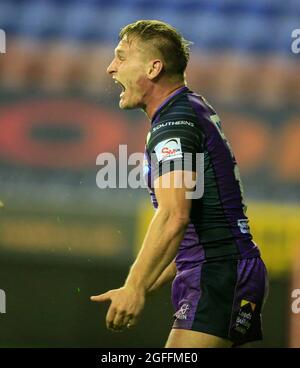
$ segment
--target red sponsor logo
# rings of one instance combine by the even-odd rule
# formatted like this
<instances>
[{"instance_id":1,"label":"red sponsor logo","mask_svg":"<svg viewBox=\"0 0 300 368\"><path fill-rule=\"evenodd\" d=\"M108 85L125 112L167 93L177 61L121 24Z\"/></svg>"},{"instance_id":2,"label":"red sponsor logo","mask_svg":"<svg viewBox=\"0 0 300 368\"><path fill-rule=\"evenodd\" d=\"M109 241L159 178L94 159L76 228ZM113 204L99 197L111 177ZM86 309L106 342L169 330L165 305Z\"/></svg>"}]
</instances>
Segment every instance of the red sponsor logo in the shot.
<instances>
[{"instance_id":1,"label":"red sponsor logo","mask_svg":"<svg viewBox=\"0 0 300 368\"><path fill-rule=\"evenodd\" d=\"M162 150L162 152L163 156L167 156L172 155L179 151L179 149L172 149L167 147L163 147Z\"/></svg>"}]
</instances>

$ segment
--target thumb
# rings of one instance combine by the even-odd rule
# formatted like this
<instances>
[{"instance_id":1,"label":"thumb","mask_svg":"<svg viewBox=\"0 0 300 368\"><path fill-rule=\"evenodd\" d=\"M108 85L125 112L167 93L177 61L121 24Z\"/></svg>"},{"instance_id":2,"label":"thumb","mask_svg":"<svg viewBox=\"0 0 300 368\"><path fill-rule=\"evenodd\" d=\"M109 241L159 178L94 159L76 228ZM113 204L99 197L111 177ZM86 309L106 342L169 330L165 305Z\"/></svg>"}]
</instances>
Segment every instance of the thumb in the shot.
<instances>
[{"instance_id":1,"label":"thumb","mask_svg":"<svg viewBox=\"0 0 300 368\"><path fill-rule=\"evenodd\" d=\"M98 302L104 302L110 300L111 300L110 292L108 290L108 292L95 296L91 296L90 299L91 301Z\"/></svg>"}]
</instances>

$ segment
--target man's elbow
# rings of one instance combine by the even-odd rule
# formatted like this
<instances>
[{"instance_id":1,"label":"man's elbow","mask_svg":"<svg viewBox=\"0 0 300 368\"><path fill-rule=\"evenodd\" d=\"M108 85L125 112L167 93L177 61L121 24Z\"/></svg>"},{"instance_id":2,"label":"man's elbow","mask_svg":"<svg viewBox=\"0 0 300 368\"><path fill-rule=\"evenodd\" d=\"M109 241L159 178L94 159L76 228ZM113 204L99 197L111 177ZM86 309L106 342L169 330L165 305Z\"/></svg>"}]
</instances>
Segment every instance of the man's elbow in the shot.
<instances>
[{"instance_id":1,"label":"man's elbow","mask_svg":"<svg viewBox=\"0 0 300 368\"><path fill-rule=\"evenodd\" d=\"M173 225L171 226L180 229L185 229L188 225L190 222L190 218L189 214L185 211L181 211L181 212L177 209L167 209L159 208L158 211L160 215L165 220L163 221L167 224Z\"/></svg>"},{"instance_id":2,"label":"man's elbow","mask_svg":"<svg viewBox=\"0 0 300 368\"><path fill-rule=\"evenodd\" d=\"M179 229L179 230L183 229L187 229L186 228L190 222L190 218L189 215L177 213L174 213L170 215L169 220L173 225L175 227Z\"/></svg>"},{"instance_id":3,"label":"man's elbow","mask_svg":"<svg viewBox=\"0 0 300 368\"><path fill-rule=\"evenodd\" d=\"M180 225L181 227L186 228L190 222L190 217L188 216L179 216L177 217L176 218L176 219Z\"/></svg>"}]
</instances>

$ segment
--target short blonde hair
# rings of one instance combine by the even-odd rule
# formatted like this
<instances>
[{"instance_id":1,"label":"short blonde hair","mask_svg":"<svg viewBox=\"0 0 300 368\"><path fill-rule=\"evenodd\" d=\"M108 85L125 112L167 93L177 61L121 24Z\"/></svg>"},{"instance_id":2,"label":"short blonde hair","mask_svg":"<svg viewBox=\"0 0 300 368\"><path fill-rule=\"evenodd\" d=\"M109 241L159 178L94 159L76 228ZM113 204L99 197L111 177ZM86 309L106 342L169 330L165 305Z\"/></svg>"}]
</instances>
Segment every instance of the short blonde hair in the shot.
<instances>
[{"instance_id":1,"label":"short blonde hair","mask_svg":"<svg viewBox=\"0 0 300 368\"><path fill-rule=\"evenodd\" d=\"M120 41L125 35L130 40L131 38L136 37L142 41L151 43L160 53L165 64L164 68L164 72L170 75L179 75L183 77L190 55L190 48L191 42L184 39L180 32L178 31L172 26L164 22L156 20L139 20L122 28L119 34Z\"/></svg>"}]
</instances>

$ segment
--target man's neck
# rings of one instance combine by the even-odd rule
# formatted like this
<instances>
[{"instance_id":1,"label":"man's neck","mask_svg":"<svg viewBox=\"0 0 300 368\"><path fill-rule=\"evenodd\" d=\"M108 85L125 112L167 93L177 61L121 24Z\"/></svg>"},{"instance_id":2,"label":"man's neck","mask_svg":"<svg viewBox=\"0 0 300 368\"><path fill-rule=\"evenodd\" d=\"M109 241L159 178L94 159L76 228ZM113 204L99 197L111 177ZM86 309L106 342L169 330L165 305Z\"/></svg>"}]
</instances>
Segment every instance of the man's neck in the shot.
<instances>
[{"instance_id":1,"label":"man's neck","mask_svg":"<svg viewBox=\"0 0 300 368\"><path fill-rule=\"evenodd\" d=\"M186 83L182 81L172 85L173 86L169 86L159 85L160 84L155 85L151 91L151 92L147 97L147 99L144 110L150 121L152 119L154 115L157 110L169 96L173 94L176 90L185 86L186 86Z\"/></svg>"}]
</instances>

